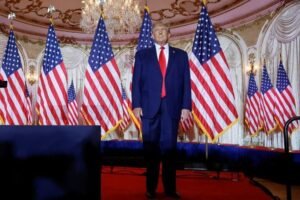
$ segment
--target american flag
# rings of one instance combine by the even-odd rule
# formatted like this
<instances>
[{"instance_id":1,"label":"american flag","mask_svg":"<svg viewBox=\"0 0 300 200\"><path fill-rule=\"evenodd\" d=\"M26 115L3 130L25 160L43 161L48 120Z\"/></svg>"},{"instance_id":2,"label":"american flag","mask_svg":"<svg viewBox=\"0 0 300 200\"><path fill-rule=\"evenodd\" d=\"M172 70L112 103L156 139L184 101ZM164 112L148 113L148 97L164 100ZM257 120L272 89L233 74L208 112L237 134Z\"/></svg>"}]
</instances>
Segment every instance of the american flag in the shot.
<instances>
[{"instance_id":1,"label":"american flag","mask_svg":"<svg viewBox=\"0 0 300 200\"><path fill-rule=\"evenodd\" d=\"M107 33L103 18L100 17L89 58L85 76L84 90L83 99L82 112L86 122L90 125L100 125L102 128L102 134L116 128L123 116L122 103L121 82L119 69L115 60L111 45Z\"/></svg>"},{"instance_id":2,"label":"american flag","mask_svg":"<svg viewBox=\"0 0 300 200\"><path fill-rule=\"evenodd\" d=\"M250 74L248 88L246 103L245 110L245 121L248 127L250 135L254 135L258 133L258 132L262 127L262 120L261 115L262 117L261 110L261 96L260 92L259 92L255 81L254 74L251 72Z\"/></svg>"},{"instance_id":3,"label":"american flag","mask_svg":"<svg viewBox=\"0 0 300 200\"><path fill-rule=\"evenodd\" d=\"M152 21L149 14L149 8L147 7L145 7L144 12L143 23L142 21L141 29L140 33L137 47L137 51L144 49L153 47L154 43L154 42L151 36L152 34Z\"/></svg>"},{"instance_id":4,"label":"american flag","mask_svg":"<svg viewBox=\"0 0 300 200\"><path fill-rule=\"evenodd\" d=\"M25 91L26 103L25 105L27 113L27 123L28 125L32 125L33 124L32 109L31 97L30 97L28 89L26 83L25 85Z\"/></svg>"},{"instance_id":5,"label":"american flag","mask_svg":"<svg viewBox=\"0 0 300 200\"><path fill-rule=\"evenodd\" d=\"M76 99L76 95L74 85L72 80L69 88L68 91L68 121L69 125L78 125L78 115L79 117L78 110L78 105Z\"/></svg>"},{"instance_id":6,"label":"american flag","mask_svg":"<svg viewBox=\"0 0 300 200\"><path fill-rule=\"evenodd\" d=\"M25 97L25 78L23 70L15 39L15 36L12 30L10 30L9 37L5 51L2 64L2 68L0 70L0 80L7 80L7 88L0 89L0 119L3 124L10 125L27 125L26 95Z\"/></svg>"},{"instance_id":7,"label":"american flag","mask_svg":"<svg viewBox=\"0 0 300 200\"><path fill-rule=\"evenodd\" d=\"M5 110L4 106L3 101L1 98L2 98L0 93L0 126L1 125L5 123L4 116L5 118Z\"/></svg>"},{"instance_id":8,"label":"american flag","mask_svg":"<svg viewBox=\"0 0 300 200\"><path fill-rule=\"evenodd\" d=\"M192 107L195 121L200 127L210 140L215 141L219 136L223 132L234 123L237 122L238 116L235 106L235 101L233 89L230 78L230 70L223 52L221 48L205 6L203 6L201 12L194 39L193 48L190 57L191 83L192 91Z\"/></svg>"},{"instance_id":9,"label":"american flag","mask_svg":"<svg viewBox=\"0 0 300 200\"><path fill-rule=\"evenodd\" d=\"M5 115L6 111L5 113L4 101L3 96L1 90L0 92L0 125L4 124L5 122Z\"/></svg>"},{"instance_id":10,"label":"american flag","mask_svg":"<svg viewBox=\"0 0 300 200\"><path fill-rule=\"evenodd\" d=\"M290 82L287 75L283 65L281 60L278 69L276 86L277 90L276 94L275 111L275 118L278 124L280 129L283 130L285 122L292 117L296 116L295 100ZM293 132L291 131L298 127L298 124L295 120L289 127L289 132Z\"/></svg>"},{"instance_id":11,"label":"american flag","mask_svg":"<svg viewBox=\"0 0 300 200\"><path fill-rule=\"evenodd\" d=\"M43 65L41 69L41 73L39 78L37 98L36 108L38 115L38 121L40 125L68 125L67 110L67 104L68 100L67 93L67 74L66 70L59 45L53 25L51 24L49 27L48 31L46 44L43 61Z\"/></svg>"},{"instance_id":12,"label":"american flag","mask_svg":"<svg viewBox=\"0 0 300 200\"><path fill-rule=\"evenodd\" d=\"M265 132L269 134L270 133L276 128L277 124L274 117L275 114L274 113L275 101L276 91L272 84L268 74L266 66L264 64L263 68L262 79L261 87L262 99L262 105L261 103L262 109L262 116L264 127Z\"/></svg>"},{"instance_id":13,"label":"american flag","mask_svg":"<svg viewBox=\"0 0 300 200\"><path fill-rule=\"evenodd\" d=\"M122 101L123 115L122 122L121 120L120 127L122 131L126 130L126 129L130 124L131 120L130 119L129 109L130 111L130 103L129 99L128 99L124 88L122 87L124 86L121 86L122 90Z\"/></svg>"}]
</instances>

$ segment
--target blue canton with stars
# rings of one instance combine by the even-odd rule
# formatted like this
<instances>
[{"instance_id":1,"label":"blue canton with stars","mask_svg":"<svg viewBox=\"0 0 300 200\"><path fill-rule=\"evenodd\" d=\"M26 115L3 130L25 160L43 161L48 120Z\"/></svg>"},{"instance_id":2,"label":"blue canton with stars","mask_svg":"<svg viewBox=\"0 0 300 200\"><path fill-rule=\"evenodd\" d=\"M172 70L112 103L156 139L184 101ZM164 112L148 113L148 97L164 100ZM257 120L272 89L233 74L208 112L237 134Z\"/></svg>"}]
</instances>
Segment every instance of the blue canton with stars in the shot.
<instances>
[{"instance_id":1,"label":"blue canton with stars","mask_svg":"<svg viewBox=\"0 0 300 200\"><path fill-rule=\"evenodd\" d=\"M142 24L140 33L139 38L137 49L137 51L144 49L153 47L154 43L152 37L151 38L152 30L152 22L149 14L147 10L148 9L145 9L144 16Z\"/></svg>"},{"instance_id":2,"label":"blue canton with stars","mask_svg":"<svg viewBox=\"0 0 300 200\"><path fill-rule=\"evenodd\" d=\"M109 40L104 21L102 17L100 17L96 31L94 38L93 44L89 58L88 62L94 72L96 71L103 65L113 58L114 56L111 45Z\"/></svg>"},{"instance_id":3,"label":"blue canton with stars","mask_svg":"<svg viewBox=\"0 0 300 200\"><path fill-rule=\"evenodd\" d=\"M59 64L63 61L62 55L61 52L59 45L54 28L55 27L51 24L48 29L48 31L46 45L43 62L43 68L44 72L46 75L52 70Z\"/></svg>"},{"instance_id":4,"label":"blue canton with stars","mask_svg":"<svg viewBox=\"0 0 300 200\"><path fill-rule=\"evenodd\" d=\"M283 65L281 60L279 66L278 70L277 79L276 87L281 94L290 84L289 80Z\"/></svg>"},{"instance_id":5,"label":"blue canton with stars","mask_svg":"<svg viewBox=\"0 0 300 200\"><path fill-rule=\"evenodd\" d=\"M253 73L251 73L250 76L249 81L248 90L247 94L250 98L254 96L257 91L258 93L258 90L255 80Z\"/></svg>"},{"instance_id":6,"label":"blue canton with stars","mask_svg":"<svg viewBox=\"0 0 300 200\"><path fill-rule=\"evenodd\" d=\"M4 58L2 64L3 69L7 77L8 77L20 68L21 68L21 62L17 47L15 39L15 36L12 30L11 30L9 34L9 37L7 45L5 52Z\"/></svg>"},{"instance_id":7,"label":"blue canton with stars","mask_svg":"<svg viewBox=\"0 0 300 200\"><path fill-rule=\"evenodd\" d=\"M69 103L75 100L76 97L75 90L73 82L73 79L71 83L71 84L68 90L68 101Z\"/></svg>"},{"instance_id":8,"label":"blue canton with stars","mask_svg":"<svg viewBox=\"0 0 300 200\"><path fill-rule=\"evenodd\" d=\"M194 39L193 48L192 50L194 54L197 58L201 64L206 63L207 61L221 50L221 48L209 16L207 10L205 6L203 6L201 11L200 13L200 17L198 22L196 31Z\"/></svg>"},{"instance_id":9,"label":"blue canton with stars","mask_svg":"<svg viewBox=\"0 0 300 200\"><path fill-rule=\"evenodd\" d=\"M265 65L263 67L262 81L261 86L261 90L262 94L264 94L269 90L272 88L273 88L273 86L270 79Z\"/></svg>"}]
</instances>

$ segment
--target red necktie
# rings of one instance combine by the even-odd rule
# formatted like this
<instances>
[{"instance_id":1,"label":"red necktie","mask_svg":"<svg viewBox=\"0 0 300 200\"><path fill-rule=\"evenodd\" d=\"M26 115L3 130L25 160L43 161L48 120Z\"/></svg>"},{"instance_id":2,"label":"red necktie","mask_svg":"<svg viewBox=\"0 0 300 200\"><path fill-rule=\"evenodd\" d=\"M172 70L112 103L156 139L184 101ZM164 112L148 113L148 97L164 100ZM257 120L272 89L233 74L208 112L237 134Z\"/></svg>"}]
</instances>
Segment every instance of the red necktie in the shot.
<instances>
[{"instance_id":1,"label":"red necktie","mask_svg":"<svg viewBox=\"0 0 300 200\"><path fill-rule=\"evenodd\" d=\"M159 63L163 79L162 84L162 86L161 97L165 97L166 95L165 82L166 66L166 59L164 53L164 47L162 46L160 47L161 51L160 49L159 59Z\"/></svg>"}]
</instances>

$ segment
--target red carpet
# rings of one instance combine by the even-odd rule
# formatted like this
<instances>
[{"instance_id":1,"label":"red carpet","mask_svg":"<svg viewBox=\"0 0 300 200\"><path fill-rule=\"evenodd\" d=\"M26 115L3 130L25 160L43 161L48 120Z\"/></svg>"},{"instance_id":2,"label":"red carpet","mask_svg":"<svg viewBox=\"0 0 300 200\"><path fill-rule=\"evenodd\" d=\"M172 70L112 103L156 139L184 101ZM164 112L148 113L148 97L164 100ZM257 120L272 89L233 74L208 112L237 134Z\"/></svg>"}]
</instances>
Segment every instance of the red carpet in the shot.
<instances>
[{"instance_id":1,"label":"red carpet","mask_svg":"<svg viewBox=\"0 0 300 200\"><path fill-rule=\"evenodd\" d=\"M240 172L238 177L237 173L225 172L220 173L219 179L216 178L217 173L213 172L202 171L182 170L177 172L177 184L178 190L183 200L254 200L271 200L272 198L265 193L259 188L255 186ZM146 200L145 193L145 176L142 176L146 169L140 168L118 167L111 168L109 167L102 167L102 186L101 190L102 194L102 200ZM167 200L163 192L163 187L160 179L157 199ZM239 180L232 180L237 178Z\"/></svg>"}]
</instances>

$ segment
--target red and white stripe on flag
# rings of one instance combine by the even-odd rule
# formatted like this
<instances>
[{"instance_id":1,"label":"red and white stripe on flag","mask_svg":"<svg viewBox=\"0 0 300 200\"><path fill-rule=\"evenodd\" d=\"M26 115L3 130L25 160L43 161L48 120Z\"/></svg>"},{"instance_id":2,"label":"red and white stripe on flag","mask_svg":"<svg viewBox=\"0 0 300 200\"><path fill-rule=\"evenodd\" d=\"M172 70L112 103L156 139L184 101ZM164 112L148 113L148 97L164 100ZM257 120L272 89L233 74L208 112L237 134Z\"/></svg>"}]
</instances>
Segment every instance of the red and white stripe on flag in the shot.
<instances>
[{"instance_id":1,"label":"red and white stripe on flag","mask_svg":"<svg viewBox=\"0 0 300 200\"><path fill-rule=\"evenodd\" d=\"M14 34L12 30L10 30L9 37L5 51L3 59L2 66L0 70L0 79L8 82L6 88L0 89L0 119L3 124L10 125L26 125L27 123L26 96L25 98L25 78L23 70L21 64L21 62L16 43Z\"/></svg>"},{"instance_id":2,"label":"red and white stripe on flag","mask_svg":"<svg viewBox=\"0 0 300 200\"><path fill-rule=\"evenodd\" d=\"M88 64L85 75L84 91L83 98L82 113L87 124L92 125L100 125L102 129L101 133L107 133L114 129L118 126L123 115L121 88L121 81L119 69L115 60L111 46L109 41L104 22L102 17L100 17L89 58Z\"/></svg>"},{"instance_id":3,"label":"red and white stripe on flag","mask_svg":"<svg viewBox=\"0 0 300 200\"><path fill-rule=\"evenodd\" d=\"M68 125L67 110L68 99L67 92L67 73L66 68L63 61L62 56L55 32L53 25L52 24L49 26L46 45L42 68L41 69L41 73L39 79L37 97L36 108L38 116L38 121L40 125Z\"/></svg>"},{"instance_id":4,"label":"red and white stripe on flag","mask_svg":"<svg viewBox=\"0 0 300 200\"><path fill-rule=\"evenodd\" d=\"M0 125L5 123L5 112L4 101L3 96L0 91Z\"/></svg>"},{"instance_id":5,"label":"red and white stripe on flag","mask_svg":"<svg viewBox=\"0 0 300 200\"><path fill-rule=\"evenodd\" d=\"M258 133L258 132L262 127L262 119L261 100L261 95L259 91L258 90L257 85L255 81L253 73L251 73L250 76L249 80L247 96L245 110L245 121L248 127L250 135L254 135Z\"/></svg>"},{"instance_id":6,"label":"red and white stripe on flag","mask_svg":"<svg viewBox=\"0 0 300 200\"><path fill-rule=\"evenodd\" d=\"M69 103L68 106L68 113L69 125L78 125L78 115L79 117L78 110L78 106L76 101L73 101Z\"/></svg>"},{"instance_id":7,"label":"red and white stripe on flag","mask_svg":"<svg viewBox=\"0 0 300 200\"><path fill-rule=\"evenodd\" d=\"M264 94L262 96L262 103L263 119L263 123L264 129L267 134L271 133L272 131L276 129L277 125L277 124L274 117L275 98L276 94L276 90L277 89L273 88L269 90Z\"/></svg>"},{"instance_id":8,"label":"red and white stripe on flag","mask_svg":"<svg viewBox=\"0 0 300 200\"><path fill-rule=\"evenodd\" d=\"M122 131L126 130L126 129L130 124L131 120L130 115L128 109L130 109L129 106L129 99L127 98L128 99L123 99L123 105L122 103L123 111L123 117L121 122L120 125L121 130L124 130Z\"/></svg>"},{"instance_id":9,"label":"red and white stripe on flag","mask_svg":"<svg viewBox=\"0 0 300 200\"><path fill-rule=\"evenodd\" d=\"M232 84L231 83L231 76L229 68L210 19L208 15L206 7L202 6L201 12L194 39L192 51L190 55L190 68L191 76L192 98L192 107L195 121L200 127L210 140L214 141L226 130L237 121L238 117L235 105L235 101Z\"/></svg>"},{"instance_id":10,"label":"red and white stripe on flag","mask_svg":"<svg viewBox=\"0 0 300 200\"><path fill-rule=\"evenodd\" d=\"M84 90L83 103L82 107L84 116L86 121L89 125L100 125L103 130L107 132L115 127L121 119L122 113L122 106L120 82L120 76L117 65L114 59L104 65L95 72L89 66L87 67L85 83Z\"/></svg>"},{"instance_id":11,"label":"red and white stripe on flag","mask_svg":"<svg viewBox=\"0 0 300 200\"><path fill-rule=\"evenodd\" d=\"M68 119L69 125L78 125L78 115L79 117L78 110L78 105L76 99L75 87L74 86L73 81L72 81L68 90Z\"/></svg>"},{"instance_id":12,"label":"red and white stripe on flag","mask_svg":"<svg viewBox=\"0 0 300 200\"><path fill-rule=\"evenodd\" d=\"M6 92L5 94L2 88L0 90L0 125L3 124L5 124L6 112ZM0 68L0 80L7 80L6 76L2 68Z\"/></svg>"},{"instance_id":13,"label":"red and white stripe on flag","mask_svg":"<svg viewBox=\"0 0 300 200\"><path fill-rule=\"evenodd\" d=\"M273 86L269 77L266 66L264 64L263 69L261 84L262 104L261 102L262 110L262 115L264 131L268 134L275 130L277 126L277 122L275 120L274 115L275 117L274 111L276 94L276 90Z\"/></svg>"},{"instance_id":14,"label":"red and white stripe on flag","mask_svg":"<svg viewBox=\"0 0 300 200\"><path fill-rule=\"evenodd\" d=\"M283 130L284 128L285 123L291 118L295 116L296 116L296 112L295 99L293 93L292 88L285 70L283 66L282 62L281 60L278 69L276 87L276 95L275 108L274 110L275 114L275 118L278 124L280 129ZM289 131L290 133L299 126L297 121L295 121L289 125Z\"/></svg>"}]
</instances>

